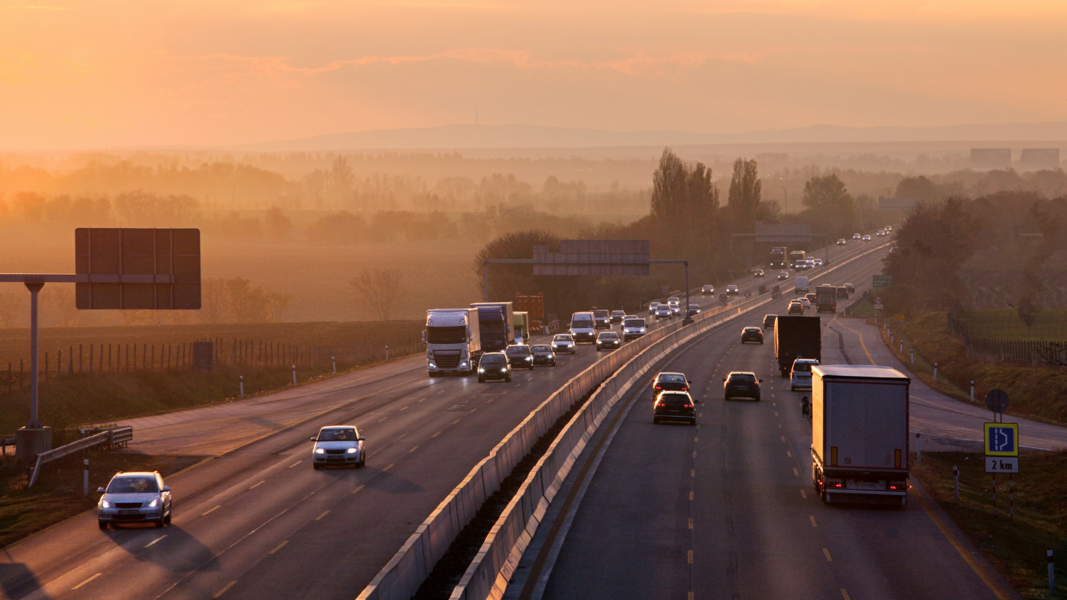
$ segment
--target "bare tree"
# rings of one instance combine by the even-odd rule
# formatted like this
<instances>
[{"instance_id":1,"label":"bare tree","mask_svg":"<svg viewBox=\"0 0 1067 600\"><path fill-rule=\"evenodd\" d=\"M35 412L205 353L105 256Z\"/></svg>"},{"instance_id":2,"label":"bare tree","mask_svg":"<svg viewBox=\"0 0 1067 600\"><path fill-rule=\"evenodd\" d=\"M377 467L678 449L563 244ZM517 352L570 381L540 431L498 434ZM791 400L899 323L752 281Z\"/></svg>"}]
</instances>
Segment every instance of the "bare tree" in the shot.
<instances>
[{"instance_id":1,"label":"bare tree","mask_svg":"<svg viewBox=\"0 0 1067 600\"><path fill-rule=\"evenodd\" d=\"M365 305L382 321L389 321L403 292L402 276L399 270L378 269L364 270L350 282Z\"/></svg>"}]
</instances>

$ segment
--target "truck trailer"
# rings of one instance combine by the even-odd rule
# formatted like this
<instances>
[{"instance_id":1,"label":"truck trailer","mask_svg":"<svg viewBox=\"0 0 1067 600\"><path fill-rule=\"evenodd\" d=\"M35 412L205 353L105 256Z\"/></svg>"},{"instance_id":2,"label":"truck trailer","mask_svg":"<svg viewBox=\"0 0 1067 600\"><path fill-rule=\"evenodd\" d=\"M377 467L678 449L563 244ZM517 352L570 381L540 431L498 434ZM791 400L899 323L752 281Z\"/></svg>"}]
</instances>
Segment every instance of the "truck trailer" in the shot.
<instances>
[{"instance_id":1,"label":"truck trailer","mask_svg":"<svg viewBox=\"0 0 1067 600\"><path fill-rule=\"evenodd\" d=\"M815 359L821 362L821 333L820 318L816 316L812 317L796 315L781 315L777 317L774 329L775 354L781 375L786 377L790 373L793 363L798 358L806 358Z\"/></svg>"},{"instance_id":2,"label":"truck trailer","mask_svg":"<svg viewBox=\"0 0 1067 600\"><path fill-rule=\"evenodd\" d=\"M837 287L827 284L822 284L817 287L815 293L816 296L815 303L817 313L825 312L836 313L837 301Z\"/></svg>"},{"instance_id":3,"label":"truck trailer","mask_svg":"<svg viewBox=\"0 0 1067 600\"><path fill-rule=\"evenodd\" d=\"M458 373L465 376L473 373L482 354L478 310L468 309L433 309L427 311L426 328L423 334L423 340L427 345L426 354L428 375L434 377L448 373Z\"/></svg>"},{"instance_id":4,"label":"truck trailer","mask_svg":"<svg viewBox=\"0 0 1067 600\"><path fill-rule=\"evenodd\" d=\"M513 325L515 342L519 344L529 344L530 332L528 313L517 311L512 314L514 314L514 321Z\"/></svg>"},{"instance_id":5,"label":"truck trailer","mask_svg":"<svg viewBox=\"0 0 1067 600\"><path fill-rule=\"evenodd\" d=\"M858 365L821 365L812 368L812 473L815 488L824 503L877 503L906 506L909 486L909 378L891 367Z\"/></svg>"},{"instance_id":6,"label":"truck trailer","mask_svg":"<svg viewBox=\"0 0 1067 600\"><path fill-rule=\"evenodd\" d=\"M485 352L502 351L515 342L513 302L487 302L485 303L472 303L469 308L478 310L482 350Z\"/></svg>"}]
</instances>

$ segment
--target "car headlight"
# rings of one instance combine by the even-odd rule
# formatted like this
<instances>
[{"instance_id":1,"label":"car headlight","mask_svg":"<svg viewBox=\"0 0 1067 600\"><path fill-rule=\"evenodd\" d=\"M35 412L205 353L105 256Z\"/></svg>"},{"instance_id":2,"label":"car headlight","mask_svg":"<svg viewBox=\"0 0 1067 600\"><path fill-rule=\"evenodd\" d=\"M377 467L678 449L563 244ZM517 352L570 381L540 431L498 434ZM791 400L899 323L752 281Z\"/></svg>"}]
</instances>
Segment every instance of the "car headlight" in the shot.
<instances>
[{"instance_id":1,"label":"car headlight","mask_svg":"<svg viewBox=\"0 0 1067 600\"><path fill-rule=\"evenodd\" d=\"M435 363L436 362L430 361L428 364L429 368L433 368L436 369L437 367Z\"/></svg>"},{"instance_id":2,"label":"car headlight","mask_svg":"<svg viewBox=\"0 0 1067 600\"><path fill-rule=\"evenodd\" d=\"M157 498L148 503L147 507L150 508L154 508L159 506L160 502L161 501Z\"/></svg>"},{"instance_id":3,"label":"car headlight","mask_svg":"<svg viewBox=\"0 0 1067 600\"><path fill-rule=\"evenodd\" d=\"M460 366L462 367L466 367L468 364L469 363L465 360L464 360L460 362Z\"/></svg>"},{"instance_id":4,"label":"car headlight","mask_svg":"<svg viewBox=\"0 0 1067 600\"><path fill-rule=\"evenodd\" d=\"M105 500L101 499L100 504L101 507L106 509L111 507L109 502Z\"/></svg>"},{"instance_id":5,"label":"car headlight","mask_svg":"<svg viewBox=\"0 0 1067 600\"><path fill-rule=\"evenodd\" d=\"M358 452L358 447L350 447L352 448L348 448L347 451L348 454L352 454Z\"/></svg>"},{"instance_id":6,"label":"car headlight","mask_svg":"<svg viewBox=\"0 0 1067 600\"><path fill-rule=\"evenodd\" d=\"M479 373L484 373L485 371L485 369L481 367L479 367L478 370Z\"/></svg>"},{"instance_id":7,"label":"car headlight","mask_svg":"<svg viewBox=\"0 0 1067 600\"><path fill-rule=\"evenodd\" d=\"M533 359L533 357L531 356L529 356L524 359L527 361L532 361Z\"/></svg>"},{"instance_id":8,"label":"car headlight","mask_svg":"<svg viewBox=\"0 0 1067 600\"><path fill-rule=\"evenodd\" d=\"M504 367L500 369L500 372L507 372L508 370L508 368L506 367Z\"/></svg>"},{"instance_id":9,"label":"car headlight","mask_svg":"<svg viewBox=\"0 0 1067 600\"><path fill-rule=\"evenodd\" d=\"M314 451L315 454L325 454L325 450L322 448L316 448Z\"/></svg>"}]
</instances>

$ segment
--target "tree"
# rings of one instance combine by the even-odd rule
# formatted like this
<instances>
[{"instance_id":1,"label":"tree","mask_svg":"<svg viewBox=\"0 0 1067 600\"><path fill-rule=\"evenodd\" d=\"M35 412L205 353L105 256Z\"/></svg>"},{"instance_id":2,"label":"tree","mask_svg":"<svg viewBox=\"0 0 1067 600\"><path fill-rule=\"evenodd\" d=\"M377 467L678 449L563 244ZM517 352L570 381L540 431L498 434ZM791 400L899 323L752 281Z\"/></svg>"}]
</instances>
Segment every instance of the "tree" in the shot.
<instances>
[{"instance_id":1,"label":"tree","mask_svg":"<svg viewBox=\"0 0 1067 600\"><path fill-rule=\"evenodd\" d=\"M736 225L744 232L754 231L754 224L760 211L762 182L758 178L757 161L738 158L734 164L728 196L728 205L734 216Z\"/></svg>"},{"instance_id":2,"label":"tree","mask_svg":"<svg viewBox=\"0 0 1067 600\"><path fill-rule=\"evenodd\" d=\"M661 222L668 223L694 225L705 223L710 224L711 218L718 207L719 198L717 189L712 182L712 171L700 162L691 167L684 162L669 148L665 148L658 167L653 176L653 190L651 200L651 215Z\"/></svg>"},{"instance_id":3,"label":"tree","mask_svg":"<svg viewBox=\"0 0 1067 600\"><path fill-rule=\"evenodd\" d=\"M896 188L896 198L902 198L913 199L925 202L932 202L942 199L942 194L937 185L925 176L920 175L916 177L905 177L898 184Z\"/></svg>"},{"instance_id":4,"label":"tree","mask_svg":"<svg viewBox=\"0 0 1067 600\"><path fill-rule=\"evenodd\" d=\"M233 322L242 323L259 323L269 321L270 302L266 293L261 286L253 287L248 279L238 277L226 280L225 285L226 293L229 301L230 315Z\"/></svg>"},{"instance_id":5,"label":"tree","mask_svg":"<svg viewBox=\"0 0 1067 600\"><path fill-rule=\"evenodd\" d=\"M356 278L352 279L350 283L355 289L360 298L376 317L383 321L390 320L403 293L402 276L400 270L389 270L378 268L371 270L364 270Z\"/></svg>"},{"instance_id":6,"label":"tree","mask_svg":"<svg viewBox=\"0 0 1067 600\"><path fill-rule=\"evenodd\" d=\"M824 176L813 176L805 183L803 199L803 203L812 211L814 229L828 234L833 237L847 236L855 226L855 201L846 188L842 180L835 174L829 174Z\"/></svg>"},{"instance_id":7,"label":"tree","mask_svg":"<svg viewBox=\"0 0 1067 600\"><path fill-rule=\"evenodd\" d=\"M222 323L225 319L227 310L225 281L220 278L207 278L202 280L201 291L201 308L198 312L199 320L204 323L213 324Z\"/></svg>"},{"instance_id":8,"label":"tree","mask_svg":"<svg viewBox=\"0 0 1067 600\"><path fill-rule=\"evenodd\" d=\"M268 238L274 241L281 241L287 238L292 232L294 227L291 220L282 213L281 209L277 207L273 207L267 211L264 217L264 228Z\"/></svg>"}]
</instances>

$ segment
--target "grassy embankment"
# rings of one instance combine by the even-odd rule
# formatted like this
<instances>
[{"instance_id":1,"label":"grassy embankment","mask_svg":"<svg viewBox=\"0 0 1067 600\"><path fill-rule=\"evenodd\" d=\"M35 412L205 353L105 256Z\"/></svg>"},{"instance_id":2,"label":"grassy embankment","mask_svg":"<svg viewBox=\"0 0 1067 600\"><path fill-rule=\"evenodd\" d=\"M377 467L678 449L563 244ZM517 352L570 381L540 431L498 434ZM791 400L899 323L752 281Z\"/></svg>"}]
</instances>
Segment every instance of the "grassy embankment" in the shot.
<instances>
[{"instance_id":1,"label":"grassy embankment","mask_svg":"<svg viewBox=\"0 0 1067 600\"><path fill-rule=\"evenodd\" d=\"M232 399L239 395L239 377L244 376L246 396L282 388L293 383L290 365L230 364L233 339L250 340L260 341L284 344L356 347L350 361L338 360L338 372L384 361L384 346L390 345L390 358L423 351L419 338L423 324L417 320L392 322L296 323L229 325L182 325L94 328L54 328L41 331L41 352L63 348L64 356L64 374L70 346L75 348L75 374L56 377L56 363L51 364L52 374L40 386L40 408L43 421L58 429L168 411ZM96 344L99 364L99 346L135 344L176 345L213 337L222 338L220 361L212 373L199 375L190 368L154 369L125 371L119 360L101 372L98 365L91 375L83 363L83 372L78 372L77 351L78 344ZM0 433L9 435L29 419L29 381L19 390L17 370L14 391L8 394L6 383L0 387ZM3 362L5 381L7 363L28 355L28 330L0 330L0 358ZM296 371L300 383L331 374L330 363L320 363L314 368L303 362ZM65 439L57 434L57 444ZM82 353L87 363L87 350Z\"/></svg>"},{"instance_id":2,"label":"grassy embankment","mask_svg":"<svg viewBox=\"0 0 1067 600\"><path fill-rule=\"evenodd\" d=\"M1067 457L1067 453L1025 453L1020 459L1020 474L1015 476L1014 519L1009 518L1007 477L1002 475L997 480L997 517L992 516L992 477L984 472L984 463L982 454L954 453L923 453L922 460L912 471L972 542L1025 598L1049 598L1048 590L1046 550L1053 550L1056 560L1057 598L1067 597L1067 512ZM953 465L960 468L960 502L955 501L952 474Z\"/></svg>"},{"instance_id":3,"label":"grassy embankment","mask_svg":"<svg viewBox=\"0 0 1067 600\"><path fill-rule=\"evenodd\" d=\"M926 383L938 391L962 401L970 401L970 382L975 381L975 404L982 404L987 391L997 388L1004 390L1010 396L1008 414L1060 425L1067 425L1067 373L1062 369L976 361L967 357L963 343L950 334L945 312L934 312L920 315L902 324L895 321L889 323L895 341L890 345L888 335L882 328L883 338L897 357ZM972 335L1016 339L1067 339L1067 311L1041 311L1036 323L1030 328L1012 323L1005 313L1011 311L969 311L966 315ZM938 382L932 379L934 362L938 364ZM914 347L916 363L910 365L910 351ZM904 352L900 352L900 335L904 336Z\"/></svg>"}]
</instances>

